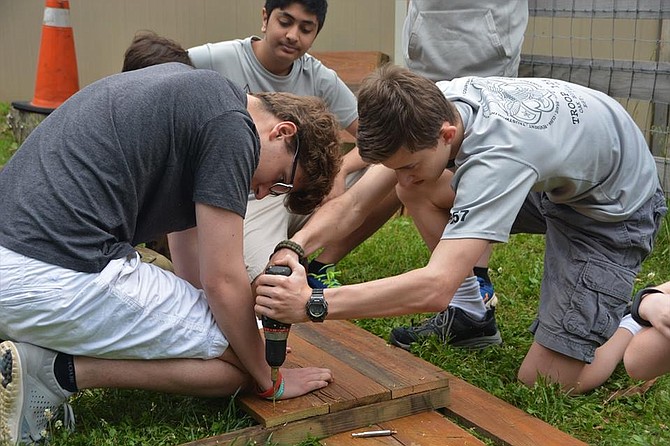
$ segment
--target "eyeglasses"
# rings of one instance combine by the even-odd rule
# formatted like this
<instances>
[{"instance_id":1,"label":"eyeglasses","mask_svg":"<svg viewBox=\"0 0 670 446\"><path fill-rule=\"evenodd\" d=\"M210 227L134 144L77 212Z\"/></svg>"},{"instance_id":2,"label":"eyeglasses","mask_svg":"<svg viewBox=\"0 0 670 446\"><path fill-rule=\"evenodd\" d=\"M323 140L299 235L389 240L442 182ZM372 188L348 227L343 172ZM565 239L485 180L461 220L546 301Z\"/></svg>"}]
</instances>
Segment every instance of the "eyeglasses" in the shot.
<instances>
[{"instance_id":1,"label":"eyeglasses","mask_svg":"<svg viewBox=\"0 0 670 446\"><path fill-rule=\"evenodd\" d=\"M290 179L288 183L284 183L280 182L274 183L269 189L269 193L273 196L277 196L289 193L293 189L294 185L295 176L298 162L299 144L298 134L296 132L295 137L296 143L296 147L292 163L292 169Z\"/></svg>"}]
</instances>

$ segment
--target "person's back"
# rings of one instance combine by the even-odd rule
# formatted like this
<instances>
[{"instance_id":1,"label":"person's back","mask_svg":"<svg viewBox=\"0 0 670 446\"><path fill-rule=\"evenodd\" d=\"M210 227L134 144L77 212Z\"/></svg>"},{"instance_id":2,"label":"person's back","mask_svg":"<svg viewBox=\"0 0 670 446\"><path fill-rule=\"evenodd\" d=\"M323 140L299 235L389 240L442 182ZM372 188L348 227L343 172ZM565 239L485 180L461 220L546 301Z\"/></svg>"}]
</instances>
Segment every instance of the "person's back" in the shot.
<instances>
[{"instance_id":1,"label":"person's back","mask_svg":"<svg viewBox=\"0 0 670 446\"><path fill-rule=\"evenodd\" d=\"M132 245L143 242L163 233L185 229L195 224L193 194L197 187L196 176L209 172L213 178L227 178L224 172L245 172L244 183L249 184L259 155L231 149L221 142L240 132L252 132L253 125L245 111L246 95L233 84L215 73L193 69L180 64L172 63L107 77L83 89L51 114L30 136L5 168L0 178L2 189L15 191L0 202L4 218L0 227L0 242L3 246L44 261L81 271L97 272L112 259L132 252ZM244 214L247 195L230 186L225 195L229 201L225 207ZM226 128L235 129L225 134L208 124L223 116L230 123ZM228 162L214 169L198 162L222 156ZM30 175L23 174L26 165L36 166ZM87 173L81 177L72 177L71 172ZM237 170L234 165L245 166Z\"/></svg>"},{"instance_id":2,"label":"person's back","mask_svg":"<svg viewBox=\"0 0 670 446\"><path fill-rule=\"evenodd\" d=\"M473 2L469 0L412 0L409 4L407 15L403 29L403 47L405 64L409 69L434 81L447 80L464 76L495 76L516 77L518 69L523 38L528 19L528 0L499 1L491 0Z\"/></svg>"}]
</instances>

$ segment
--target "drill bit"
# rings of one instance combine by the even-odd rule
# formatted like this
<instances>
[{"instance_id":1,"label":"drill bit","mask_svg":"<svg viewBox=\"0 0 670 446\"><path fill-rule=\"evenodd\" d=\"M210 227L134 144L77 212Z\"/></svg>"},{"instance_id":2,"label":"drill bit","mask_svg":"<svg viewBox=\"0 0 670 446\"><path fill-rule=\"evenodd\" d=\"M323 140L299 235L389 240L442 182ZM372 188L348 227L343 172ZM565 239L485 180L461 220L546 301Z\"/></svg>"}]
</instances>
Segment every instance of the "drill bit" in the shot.
<instances>
[{"instance_id":1,"label":"drill bit","mask_svg":"<svg viewBox=\"0 0 670 446\"><path fill-rule=\"evenodd\" d=\"M279 368L277 367L271 367L271 372L272 388L275 389L278 378L278 374ZM273 404L273 411L275 410L276 402L276 392L277 391L273 392L272 400Z\"/></svg>"}]
</instances>

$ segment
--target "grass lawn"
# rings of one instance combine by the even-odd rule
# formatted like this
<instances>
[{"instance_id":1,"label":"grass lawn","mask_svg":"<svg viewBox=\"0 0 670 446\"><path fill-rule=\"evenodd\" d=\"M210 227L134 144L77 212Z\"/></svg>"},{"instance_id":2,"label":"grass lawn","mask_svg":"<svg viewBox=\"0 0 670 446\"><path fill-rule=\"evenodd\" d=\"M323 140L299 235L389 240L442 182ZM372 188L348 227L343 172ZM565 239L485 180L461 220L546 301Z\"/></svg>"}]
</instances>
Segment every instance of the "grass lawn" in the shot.
<instances>
[{"instance_id":1,"label":"grass lawn","mask_svg":"<svg viewBox=\"0 0 670 446\"><path fill-rule=\"evenodd\" d=\"M661 377L646 392L636 392L640 383L629 379L621 366L604 386L586 395L566 396L554 386L541 384L529 389L516 382L516 372L533 338L527 330L535 314L543 268L543 237L517 234L509 243L495 247L490 267L499 300L497 319L504 341L502 346L479 351L468 351L428 342L416 348L416 354L500 398L592 445L670 445L670 377ZM141 391L97 389L80 392L72 401L77 420L77 429L72 435L54 425L52 445L174 445L248 426L255 423L237 408L234 398L209 399L174 396ZM356 283L396 274L424 265L429 255L410 219L398 216L388 222L383 228L340 263L342 283ZM636 287L670 280L670 228L666 223L661 231L655 250L644 265ZM354 321L360 326L386 339L392 327L420 320L421 315L403 317ZM0 165L8 159L15 145L4 123L6 104L0 104ZM314 440L306 440L302 446L319 444ZM619 396L627 389L632 389L626 396Z\"/></svg>"}]
</instances>

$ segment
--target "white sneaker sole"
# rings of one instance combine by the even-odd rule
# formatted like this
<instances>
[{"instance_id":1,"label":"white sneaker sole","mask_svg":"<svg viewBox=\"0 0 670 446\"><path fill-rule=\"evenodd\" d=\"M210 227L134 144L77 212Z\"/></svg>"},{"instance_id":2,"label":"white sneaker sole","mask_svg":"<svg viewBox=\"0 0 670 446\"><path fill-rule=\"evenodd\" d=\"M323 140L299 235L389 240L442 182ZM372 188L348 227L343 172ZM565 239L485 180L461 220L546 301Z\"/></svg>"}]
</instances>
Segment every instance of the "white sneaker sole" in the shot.
<instances>
[{"instance_id":1,"label":"white sneaker sole","mask_svg":"<svg viewBox=\"0 0 670 446\"><path fill-rule=\"evenodd\" d=\"M12 363L11 370L4 371L2 375L2 382L9 381L5 386L0 384L0 444L5 445L15 445L19 443L20 435L20 421L21 413L24 402L24 396L21 369L21 363L17 348L13 342L9 341L5 341L0 346L0 362L4 361L5 355L9 354ZM6 376L6 372L9 372L9 376Z\"/></svg>"},{"instance_id":2,"label":"white sneaker sole","mask_svg":"<svg viewBox=\"0 0 670 446\"><path fill-rule=\"evenodd\" d=\"M491 309L496 307L498 303L498 299L495 293L493 295L485 304L486 309Z\"/></svg>"}]
</instances>

